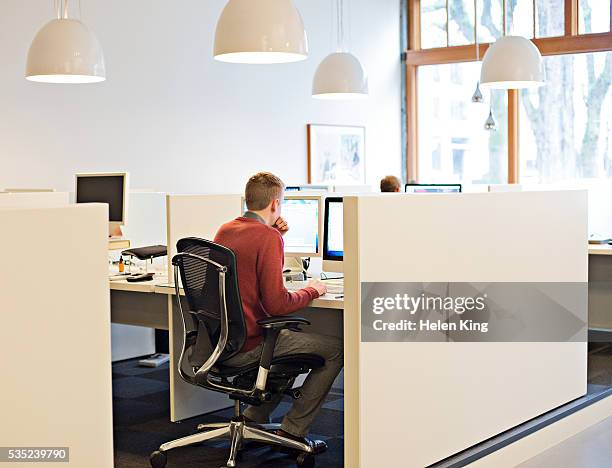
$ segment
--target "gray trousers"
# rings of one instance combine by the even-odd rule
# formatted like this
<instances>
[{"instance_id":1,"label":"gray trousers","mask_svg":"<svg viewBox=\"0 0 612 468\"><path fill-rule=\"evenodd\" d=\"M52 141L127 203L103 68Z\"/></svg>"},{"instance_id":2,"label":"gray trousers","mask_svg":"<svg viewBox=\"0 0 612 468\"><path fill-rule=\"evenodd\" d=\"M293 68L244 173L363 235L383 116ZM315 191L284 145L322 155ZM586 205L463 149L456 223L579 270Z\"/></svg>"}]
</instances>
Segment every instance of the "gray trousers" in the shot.
<instances>
[{"instance_id":1,"label":"gray trousers","mask_svg":"<svg viewBox=\"0 0 612 468\"><path fill-rule=\"evenodd\" d=\"M281 426L283 430L293 435L301 437L305 437L334 381L343 367L343 344L341 338L324 335L282 330L279 334L274 353L274 357L291 354L302 353L316 354L325 359L325 365L310 372L303 385L301 398L294 400L292 407L285 416ZM243 414L248 418L259 423L264 423L268 422L270 414L279 405L283 395L276 395L274 399L259 406L249 406ZM238 367L260 361L263 343L250 351L236 355L223 364Z\"/></svg>"}]
</instances>

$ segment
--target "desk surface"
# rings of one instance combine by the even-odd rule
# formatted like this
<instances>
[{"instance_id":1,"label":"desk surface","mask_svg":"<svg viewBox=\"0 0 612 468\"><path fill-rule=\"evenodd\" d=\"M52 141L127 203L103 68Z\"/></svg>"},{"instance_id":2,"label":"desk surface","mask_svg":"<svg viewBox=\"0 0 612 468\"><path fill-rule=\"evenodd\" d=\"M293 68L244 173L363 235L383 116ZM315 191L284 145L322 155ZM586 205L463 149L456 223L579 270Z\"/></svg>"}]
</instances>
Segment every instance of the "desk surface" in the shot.
<instances>
[{"instance_id":1,"label":"desk surface","mask_svg":"<svg viewBox=\"0 0 612 468\"><path fill-rule=\"evenodd\" d=\"M126 280L119 280L109 281L111 291L121 291L147 293L165 294L170 295L175 294L175 289L173 285L168 283L168 276L158 275L154 279L150 281L134 283L127 282ZM337 294L327 294L309 303L309 307L333 309L344 309L344 298L336 298Z\"/></svg>"},{"instance_id":2,"label":"desk surface","mask_svg":"<svg viewBox=\"0 0 612 468\"><path fill-rule=\"evenodd\" d=\"M154 293L157 286L168 283L168 279L166 275L156 275L153 280L141 282L131 283L124 279L119 280L115 280L109 281L110 289L112 290L133 292Z\"/></svg>"},{"instance_id":3,"label":"desk surface","mask_svg":"<svg viewBox=\"0 0 612 468\"><path fill-rule=\"evenodd\" d=\"M612 255L612 245L604 244L589 244L588 247L588 251L589 255Z\"/></svg>"},{"instance_id":4,"label":"desk surface","mask_svg":"<svg viewBox=\"0 0 612 468\"><path fill-rule=\"evenodd\" d=\"M344 309L344 298L336 298L337 295L333 294L327 294L311 302L308 307L322 308L333 309ZM156 293L174 295L175 291L174 285L166 283L164 284L159 284L154 288ZM182 289L181 292L182 295Z\"/></svg>"}]
</instances>

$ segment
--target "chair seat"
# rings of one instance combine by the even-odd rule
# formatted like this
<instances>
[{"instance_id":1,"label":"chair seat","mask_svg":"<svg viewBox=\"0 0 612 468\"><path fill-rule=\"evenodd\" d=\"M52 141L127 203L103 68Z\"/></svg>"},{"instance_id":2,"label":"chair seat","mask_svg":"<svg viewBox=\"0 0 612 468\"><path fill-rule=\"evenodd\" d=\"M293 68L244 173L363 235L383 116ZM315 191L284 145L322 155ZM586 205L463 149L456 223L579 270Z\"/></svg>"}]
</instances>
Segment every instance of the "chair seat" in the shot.
<instances>
[{"instance_id":1,"label":"chair seat","mask_svg":"<svg viewBox=\"0 0 612 468\"><path fill-rule=\"evenodd\" d=\"M273 357L271 365L270 374L291 372L293 368L296 372L306 367L310 369L316 369L324 366L325 360L320 356L313 354L302 353ZM234 367L221 365L213 367L210 373L216 377L232 377L258 371L259 362L255 362L241 367Z\"/></svg>"}]
</instances>

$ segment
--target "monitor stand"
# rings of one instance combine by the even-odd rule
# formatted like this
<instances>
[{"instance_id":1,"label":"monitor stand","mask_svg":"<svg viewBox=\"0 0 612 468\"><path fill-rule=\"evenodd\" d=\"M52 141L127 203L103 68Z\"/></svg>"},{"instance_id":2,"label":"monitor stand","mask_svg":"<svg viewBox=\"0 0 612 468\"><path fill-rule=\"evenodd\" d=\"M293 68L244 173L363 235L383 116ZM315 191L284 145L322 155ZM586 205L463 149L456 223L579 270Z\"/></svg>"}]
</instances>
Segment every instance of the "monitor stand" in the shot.
<instances>
[{"instance_id":1,"label":"monitor stand","mask_svg":"<svg viewBox=\"0 0 612 468\"><path fill-rule=\"evenodd\" d=\"M109 238L122 238L123 236L122 230L120 225L113 224L109 224Z\"/></svg>"}]
</instances>

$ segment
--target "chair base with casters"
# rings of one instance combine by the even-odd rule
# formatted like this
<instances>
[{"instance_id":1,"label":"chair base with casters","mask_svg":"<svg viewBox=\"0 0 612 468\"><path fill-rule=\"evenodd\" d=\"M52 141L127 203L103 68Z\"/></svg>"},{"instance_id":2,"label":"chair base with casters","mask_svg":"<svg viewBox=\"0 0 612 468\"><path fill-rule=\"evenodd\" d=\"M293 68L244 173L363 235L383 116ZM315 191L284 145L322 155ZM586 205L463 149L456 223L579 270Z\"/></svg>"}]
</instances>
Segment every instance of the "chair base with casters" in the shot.
<instances>
[{"instance_id":1,"label":"chair base with casters","mask_svg":"<svg viewBox=\"0 0 612 468\"><path fill-rule=\"evenodd\" d=\"M301 397L300 388L292 388L295 378L311 369L315 369L324 365L324 360L317 355L303 354L295 354L272 359L270 370L267 376L267 386L269 393L263 394L261 399L239 395L230 395L234 402L234 417L229 423L220 423L200 424L196 429L201 432L162 444L150 457L152 468L165 468L167 460L166 452L176 448L198 444L211 440L230 439L230 452L226 467L234 467L245 442L258 442L287 449L296 455L296 463L298 467L307 468L315 467L315 451L311 443L300 442L295 439L275 434L282 426L277 423L262 424L247 421L241 413L241 402L258 405L266 401L274 393L282 393L297 399ZM234 382L240 387L249 387L258 374L258 364L238 368L221 366L213 371L215 376L223 380L235 376Z\"/></svg>"},{"instance_id":2,"label":"chair base with casters","mask_svg":"<svg viewBox=\"0 0 612 468\"><path fill-rule=\"evenodd\" d=\"M317 354L302 353L274 356L277 339L282 330L301 331L300 326L311 324L305 319L291 316L278 316L261 319L257 323L263 334L263 346L259 361L240 367L227 365L231 358L239 353L246 341L246 329L236 273L236 258L231 250L204 239L186 238L177 243L177 253L172 259L177 302L183 324L184 340L178 367L179 376L187 383L227 395L234 403L235 415L228 423L203 424L197 428L201 432L162 444L149 458L153 468L166 467L166 452L178 448L218 439L230 439L230 452L226 467L234 467L246 442L254 442L275 446L296 455L297 467L310 468L315 464L314 455L327 448L323 442L314 443L306 439L302 441L276 433L280 428L280 424L260 424L248 421L240 412L241 403L258 406L284 394L296 399L301 397L300 389L292 388L297 377L324 366L326 361ZM180 287L181 282L190 310L183 309ZM192 362L193 356L199 356L198 363Z\"/></svg>"},{"instance_id":3,"label":"chair base with casters","mask_svg":"<svg viewBox=\"0 0 612 468\"><path fill-rule=\"evenodd\" d=\"M248 442L257 442L284 448L295 453L297 467L306 468L315 467L314 450L310 444L300 442L288 437L281 436L275 433L282 427L279 423L261 424L247 422L237 409L238 416L234 417L229 423L219 423L201 424L197 426L198 433L191 435L162 444L159 449L151 454L150 460L152 468L165 468L167 461L166 452L176 448L199 444L204 442L221 439L230 439L230 451L229 458L226 464L227 467L236 467L244 444Z\"/></svg>"}]
</instances>

